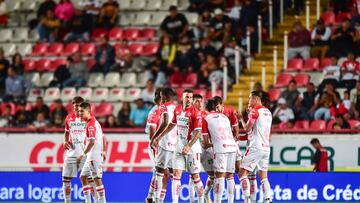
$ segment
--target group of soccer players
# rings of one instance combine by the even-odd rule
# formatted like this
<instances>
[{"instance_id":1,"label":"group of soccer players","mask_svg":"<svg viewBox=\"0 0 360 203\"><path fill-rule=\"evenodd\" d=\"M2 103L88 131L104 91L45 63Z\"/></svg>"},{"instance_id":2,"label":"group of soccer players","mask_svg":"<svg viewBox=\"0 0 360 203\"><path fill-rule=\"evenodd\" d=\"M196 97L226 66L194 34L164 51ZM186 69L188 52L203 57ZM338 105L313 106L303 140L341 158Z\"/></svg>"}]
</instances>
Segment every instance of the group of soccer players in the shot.
<instances>
[{"instance_id":1,"label":"group of soccer players","mask_svg":"<svg viewBox=\"0 0 360 203\"><path fill-rule=\"evenodd\" d=\"M63 188L65 203L71 203L71 179L77 176L78 171L81 171L80 177L83 187L83 191L86 203L91 202L91 196L93 196L94 202L102 203L106 203L105 190L102 181L102 174L103 172L102 165L105 159L106 143L105 137L102 131L100 124L91 113L91 107L89 103L85 102L83 98L77 96L73 98L72 102L73 108L73 113L71 113L66 117L64 139L65 156L62 175L63 177Z\"/></svg>"},{"instance_id":2,"label":"group of soccer players","mask_svg":"<svg viewBox=\"0 0 360 203\"><path fill-rule=\"evenodd\" d=\"M180 104L176 104L175 93L171 88L163 88L155 90L155 105L149 114L146 131L149 135L150 142L149 147L149 154L154 163L154 171L146 201L159 203L164 202L168 179L171 178L172 203L178 203L181 187L181 178L182 172L186 171L190 173L189 188L190 202L194 202L196 192L199 203L212 202L210 198L210 190L214 189L214 202L220 203L225 189L225 180L226 178L228 203L234 202L234 192L235 188L234 173L237 172L246 203L256 202L256 194L257 186L255 173L258 171L262 186L265 203L271 202L271 190L267 175L270 151L270 132L272 120L271 112L263 104L261 92L254 91L250 94L248 104L248 120L245 122L242 116L231 108L223 105L222 98L217 96L206 101L205 105L202 96L195 94L189 89L184 90ZM199 175L202 167L208 174L205 189ZM240 140L247 140L246 153L242 155L239 149ZM240 136L238 120L246 132L246 136Z\"/></svg>"}]
</instances>

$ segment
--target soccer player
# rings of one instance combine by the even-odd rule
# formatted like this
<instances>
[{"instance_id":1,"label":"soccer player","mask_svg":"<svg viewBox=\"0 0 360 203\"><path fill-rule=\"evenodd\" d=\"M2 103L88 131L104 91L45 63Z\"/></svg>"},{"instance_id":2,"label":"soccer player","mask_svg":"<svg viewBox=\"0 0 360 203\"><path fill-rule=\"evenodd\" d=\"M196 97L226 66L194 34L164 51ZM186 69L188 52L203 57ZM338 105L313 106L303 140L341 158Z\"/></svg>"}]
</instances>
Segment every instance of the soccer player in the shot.
<instances>
[{"instance_id":1,"label":"soccer player","mask_svg":"<svg viewBox=\"0 0 360 203\"><path fill-rule=\"evenodd\" d=\"M250 111L248 117L249 118L247 122L239 115L241 123L244 128L248 133L248 138L249 144L241 164L240 175L240 180L242 188L243 193L245 197L245 203L251 202L250 193L250 184L248 176L249 173L254 171L256 168L258 169L263 191L264 195L264 203L268 203L271 202L271 190L267 175L270 153L270 136L272 121L272 116L271 112L267 108L262 105L261 94L259 91L252 91L249 97L248 106Z\"/></svg>"},{"instance_id":2,"label":"soccer player","mask_svg":"<svg viewBox=\"0 0 360 203\"><path fill-rule=\"evenodd\" d=\"M84 158L78 165L77 163L77 158L82 154L85 147L85 130L86 122L79 117L79 105L85 100L81 97L77 96L72 99L73 112L69 114L66 118L65 123L64 144L65 152L65 156L62 175L63 177L63 190L65 198L65 203L71 203L71 181L73 177L77 177L77 172L81 170L84 164L85 160ZM92 186L92 192L94 199L97 199L96 187L91 176L89 176L89 181Z\"/></svg>"},{"instance_id":3,"label":"soccer player","mask_svg":"<svg viewBox=\"0 0 360 203\"><path fill-rule=\"evenodd\" d=\"M157 131L154 134L150 141L150 145L153 149L157 147L157 152L155 156L156 167L155 188L156 188L155 195L155 203L161 203L161 194L165 192L162 188L166 188L167 184L167 179L164 174L168 168L170 175L172 172L172 164L173 154L176 148L177 134L176 129L170 130L165 133L163 133L165 129L169 124L172 120L174 115L174 111L176 106L173 101L175 96L175 92L170 88L163 88L160 93L162 104L158 107L160 118L160 120ZM160 138L160 133L162 135Z\"/></svg>"},{"instance_id":4,"label":"soccer player","mask_svg":"<svg viewBox=\"0 0 360 203\"><path fill-rule=\"evenodd\" d=\"M182 105L177 106L174 111L174 115L172 121L164 131L158 136L161 141L161 137L171 131L177 127L177 136L176 151L173 157L173 165L174 175L172 183L172 197L173 203L178 203L179 196L180 192L180 188L181 184L180 179L183 171L186 170L189 172L194 180L195 188L198 198L199 203L204 203L204 188L199 176L200 170L200 163L201 145L199 139L201 135L202 120L201 113L192 105L193 97L193 90L185 89L182 95Z\"/></svg>"},{"instance_id":5,"label":"soccer player","mask_svg":"<svg viewBox=\"0 0 360 203\"><path fill-rule=\"evenodd\" d=\"M233 174L235 171L235 162L237 154L238 146L235 140L235 136L232 130L229 119L223 114L216 111L216 107L217 103L213 100L208 100L206 104L206 109L209 113L208 114L203 121L203 125L202 129L206 145L210 145L209 138L213 147L214 153L214 168L216 177L215 182L215 203L221 203L224 187L225 189L225 176L227 180L228 203L234 203L234 188L235 186Z\"/></svg>"},{"instance_id":6,"label":"soccer player","mask_svg":"<svg viewBox=\"0 0 360 203\"><path fill-rule=\"evenodd\" d=\"M83 187L83 191L85 198L85 203L91 203L91 195L90 193L91 187L88 182L88 178L86 177L92 176L96 185L96 191L99 196L99 203L106 203L105 193L105 189L102 180L103 171L102 167L104 159L105 144L104 143L104 135L100 123L96 119L91 113L91 106L88 102L84 102L80 104L79 112L79 116L86 122L86 142L87 144L82 154L76 159L79 164L83 158L86 157L85 163L81 172L81 180Z\"/></svg>"},{"instance_id":7,"label":"soccer player","mask_svg":"<svg viewBox=\"0 0 360 203\"><path fill-rule=\"evenodd\" d=\"M313 138L310 143L316 150L316 152L314 156L312 158L312 160L311 160L314 165L314 167L313 171L316 172L328 172L328 153L326 149L321 145L319 139L315 138Z\"/></svg>"}]
</instances>

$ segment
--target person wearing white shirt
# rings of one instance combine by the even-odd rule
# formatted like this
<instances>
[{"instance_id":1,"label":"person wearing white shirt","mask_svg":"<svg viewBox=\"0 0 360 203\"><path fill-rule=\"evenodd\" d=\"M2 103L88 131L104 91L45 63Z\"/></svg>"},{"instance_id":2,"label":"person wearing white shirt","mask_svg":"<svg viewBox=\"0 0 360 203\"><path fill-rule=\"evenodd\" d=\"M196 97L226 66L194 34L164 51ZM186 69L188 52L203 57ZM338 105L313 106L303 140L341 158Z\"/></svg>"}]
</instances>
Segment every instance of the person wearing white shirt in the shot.
<instances>
[{"instance_id":1,"label":"person wearing white shirt","mask_svg":"<svg viewBox=\"0 0 360 203\"><path fill-rule=\"evenodd\" d=\"M278 120L278 122L282 123L286 123L289 121L294 119L295 117L293 110L287 106L286 100L284 98L280 98L278 101L278 105L279 105L275 110L273 116L274 118L274 124L276 123L275 121Z\"/></svg>"},{"instance_id":2,"label":"person wearing white shirt","mask_svg":"<svg viewBox=\"0 0 360 203\"><path fill-rule=\"evenodd\" d=\"M339 65L337 63L337 57L333 56L332 58L331 56L332 64L328 66L326 66L323 70L323 80L321 84L320 84L318 88L319 92L323 92L322 91L327 83L331 83L335 88L339 86L339 82L341 74L341 69Z\"/></svg>"},{"instance_id":3,"label":"person wearing white shirt","mask_svg":"<svg viewBox=\"0 0 360 203\"><path fill-rule=\"evenodd\" d=\"M153 103L155 95L155 93L156 89L154 84L154 80L150 80L152 79L148 80L146 84L146 88L142 90L141 94L141 98L145 101L143 102L148 102Z\"/></svg>"},{"instance_id":4,"label":"person wearing white shirt","mask_svg":"<svg viewBox=\"0 0 360 203\"><path fill-rule=\"evenodd\" d=\"M234 3L234 5L231 9L229 14L228 15L230 18L236 21L239 21L240 17L240 13L242 8L242 4L240 0L235 0Z\"/></svg>"}]
</instances>

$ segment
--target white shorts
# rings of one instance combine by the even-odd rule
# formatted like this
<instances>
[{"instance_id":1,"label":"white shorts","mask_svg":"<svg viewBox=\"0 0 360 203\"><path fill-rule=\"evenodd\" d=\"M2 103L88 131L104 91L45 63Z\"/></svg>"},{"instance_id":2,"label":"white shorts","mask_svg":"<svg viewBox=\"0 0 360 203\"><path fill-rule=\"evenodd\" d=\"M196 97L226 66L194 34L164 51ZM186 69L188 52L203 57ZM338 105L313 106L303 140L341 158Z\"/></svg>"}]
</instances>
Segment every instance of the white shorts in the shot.
<instances>
[{"instance_id":1,"label":"white shorts","mask_svg":"<svg viewBox=\"0 0 360 203\"><path fill-rule=\"evenodd\" d=\"M149 146L148 149L148 154L151 161L155 164L156 162L155 161L155 157L156 151Z\"/></svg>"},{"instance_id":2,"label":"white shorts","mask_svg":"<svg viewBox=\"0 0 360 203\"><path fill-rule=\"evenodd\" d=\"M82 169L84 165L86 157L80 162L79 166L76 162L72 161L74 160L70 161L66 159L64 161L62 173L63 178L64 177L70 177L75 178L77 177L77 173L82 170Z\"/></svg>"},{"instance_id":3,"label":"white shorts","mask_svg":"<svg viewBox=\"0 0 360 203\"><path fill-rule=\"evenodd\" d=\"M85 176L89 177L90 176L94 178L102 178L103 172L102 163L100 163L96 161L92 160L93 161L86 161L83 168L81 172L81 176Z\"/></svg>"},{"instance_id":4,"label":"white shorts","mask_svg":"<svg viewBox=\"0 0 360 203\"><path fill-rule=\"evenodd\" d=\"M261 171L267 171L268 169L270 153L270 151L258 150L259 149L249 148L246 152L244 156L241 164L241 168L243 168L251 172L255 171L256 168Z\"/></svg>"},{"instance_id":5,"label":"white shorts","mask_svg":"<svg viewBox=\"0 0 360 203\"><path fill-rule=\"evenodd\" d=\"M209 149L204 150L202 154L201 155L201 163L203 167L206 172L214 171L213 163L214 163L213 157L214 157L213 149L211 148L207 148Z\"/></svg>"},{"instance_id":6,"label":"white shorts","mask_svg":"<svg viewBox=\"0 0 360 203\"><path fill-rule=\"evenodd\" d=\"M241 161L243 158L243 156L240 150L240 148L238 148L236 154L236 161Z\"/></svg>"},{"instance_id":7,"label":"white shorts","mask_svg":"<svg viewBox=\"0 0 360 203\"><path fill-rule=\"evenodd\" d=\"M228 153L215 153L214 156L214 166L215 172L225 173L234 173L235 171L235 164L236 160L237 152L230 152Z\"/></svg>"},{"instance_id":8,"label":"white shorts","mask_svg":"<svg viewBox=\"0 0 360 203\"><path fill-rule=\"evenodd\" d=\"M200 153L194 154L183 155L177 152L174 153L173 164L173 169L175 169L189 172L191 174L196 174L200 173L201 166L200 159Z\"/></svg>"},{"instance_id":9,"label":"white shorts","mask_svg":"<svg viewBox=\"0 0 360 203\"><path fill-rule=\"evenodd\" d=\"M160 147L159 146L155 157L156 168L157 167L164 169L168 168L172 168L172 161L174 152L166 150Z\"/></svg>"}]
</instances>

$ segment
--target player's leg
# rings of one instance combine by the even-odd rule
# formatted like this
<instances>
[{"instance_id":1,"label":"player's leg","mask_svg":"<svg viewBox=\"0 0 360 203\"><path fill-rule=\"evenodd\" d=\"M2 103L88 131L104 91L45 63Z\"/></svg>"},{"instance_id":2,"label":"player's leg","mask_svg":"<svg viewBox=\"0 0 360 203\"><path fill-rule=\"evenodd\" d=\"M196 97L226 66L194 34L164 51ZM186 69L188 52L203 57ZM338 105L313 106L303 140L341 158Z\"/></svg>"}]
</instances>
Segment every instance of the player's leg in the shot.
<instances>
[{"instance_id":1,"label":"player's leg","mask_svg":"<svg viewBox=\"0 0 360 203\"><path fill-rule=\"evenodd\" d=\"M62 185L64 196L64 202L66 203L70 203L71 201L71 189L72 191L71 184L71 179L73 178L69 177L64 177L62 178L63 182L63 187Z\"/></svg>"},{"instance_id":2,"label":"player's leg","mask_svg":"<svg viewBox=\"0 0 360 203\"><path fill-rule=\"evenodd\" d=\"M260 158L259 157L259 156L255 150L250 149L250 150L247 151L242 160L239 173L240 181L243 193L245 197L245 203L249 203L251 201L250 198L250 182L248 177L248 173L254 171L255 168Z\"/></svg>"},{"instance_id":3,"label":"player's leg","mask_svg":"<svg viewBox=\"0 0 360 203\"><path fill-rule=\"evenodd\" d=\"M190 203L194 203L195 201L195 187L193 177L192 179L191 175L189 175L189 182L188 186L189 190L189 199Z\"/></svg>"},{"instance_id":4,"label":"player's leg","mask_svg":"<svg viewBox=\"0 0 360 203\"><path fill-rule=\"evenodd\" d=\"M65 162L63 166L62 176L63 184L64 200L65 203L70 203L71 201L71 195L72 189L71 182L72 178L77 176L77 170L76 163L69 163L66 159Z\"/></svg>"},{"instance_id":5,"label":"player's leg","mask_svg":"<svg viewBox=\"0 0 360 203\"><path fill-rule=\"evenodd\" d=\"M227 156L223 159L226 160L226 173L227 187L228 203L232 203L234 202L235 184L234 178L235 166L234 164L237 156L236 153L227 153Z\"/></svg>"},{"instance_id":6,"label":"player's leg","mask_svg":"<svg viewBox=\"0 0 360 203\"><path fill-rule=\"evenodd\" d=\"M165 195L166 197L167 185L169 177L173 176L169 174L173 174L172 173L172 169L166 169L164 173L163 180L163 185L161 189L160 196L160 203L164 203ZM171 173L170 172L171 170Z\"/></svg>"},{"instance_id":7,"label":"player's leg","mask_svg":"<svg viewBox=\"0 0 360 203\"><path fill-rule=\"evenodd\" d=\"M101 178L100 177L96 177L94 180L96 185L96 192L97 192L99 196L99 199L98 203L106 203L105 191L105 187L104 186Z\"/></svg>"},{"instance_id":8,"label":"player's leg","mask_svg":"<svg viewBox=\"0 0 360 203\"><path fill-rule=\"evenodd\" d=\"M96 185L94 180L93 177L89 176L88 178L88 182L91 187L91 194L95 202L98 202L99 200L99 196L97 192L96 191Z\"/></svg>"},{"instance_id":9,"label":"player's leg","mask_svg":"<svg viewBox=\"0 0 360 203\"><path fill-rule=\"evenodd\" d=\"M189 154L191 155L187 155L186 160L187 167L190 174L194 181L195 190L197 194L198 200L199 203L203 203L204 201L204 187L199 175L201 166L200 158L200 154Z\"/></svg>"},{"instance_id":10,"label":"player's leg","mask_svg":"<svg viewBox=\"0 0 360 203\"><path fill-rule=\"evenodd\" d=\"M152 173L152 177L150 183L149 189L146 199L146 203L152 203L152 199L154 195L154 187L155 183L156 169L153 169Z\"/></svg>"},{"instance_id":11,"label":"player's leg","mask_svg":"<svg viewBox=\"0 0 360 203\"><path fill-rule=\"evenodd\" d=\"M268 203L272 202L271 193L271 189L267 174L268 169L270 152L266 152L262 151L261 153L262 157L258 164L259 174L260 179L264 196L264 203Z\"/></svg>"},{"instance_id":12,"label":"player's leg","mask_svg":"<svg viewBox=\"0 0 360 203\"><path fill-rule=\"evenodd\" d=\"M155 202L160 202L160 198L162 189L163 188L164 176L166 165L166 150L165 150L160 147L159 146L157 153L155 157L156 166L155 187Z\"/></svg>"},{"instance_id":13,"label":"player's leg","mask_svg":"<svg viewBox=\"0 0 360 203\"><path fill-rule=\"evenodd\" d=\"M214 187L215 179L215 173L212 168L212 171L207 171L208 176L205 187L204 192L205 199L207 203L211 203L212 201L211 202L210 192L213 187Z\"/></svg>"},{"instance_id":14,"label":"player's leg","mask_svg":"<svg viewBox=\"0 0 360 203\"><path fill-rule=\"evenodd\" d=\"M173 156L173 171L172 190L172 197L173 203L178 203L179 195L180 195L181 183L180 178L181 180L182 170L183 172L186 168L186 163L185 156L179 153L175 152Z\"/></svg>"},{"instance_id":15,"label":"player's leg","mask_svg":"<svg viewBox=\"0 0 360 203\"><path fill-rule=\"evenodd\" d=\"M258 188L256 176L256 170L253 172L249 173L248 178L249 178L250 186L250 195L252 203L256 203L256 196Z\"/></svg>"},{"instance_id":16,"label":"player's leg","mask_svg":"<svg viewBox=\"0 0 360 203\"><path fill-rule=\"evenodd\" d=\"M86 162L81 172L80 179L83 187L82 188L85 200L85 203L91 203L91 187L89 183L88 182L88 178L91 174L90 167L89 169L89 164L90 163Z\"/></svg>"},{"instance_id":17,"label":"player's leg","mask_svg":"<svg viewBox=\"0 0 360 203\"><path fill-rule=\"evenodd\" d=\"M203 152L201 155L201 163L205 171L207 172L208 176L205 186L204 193L205 199L207 203L211 203L210 192L214 185L215 176L214 172L213 161L214 163L213 156L214 156L213 151L210 147L209 149L203 151Z\"/></svg>"},{"instance_id":18,"label":"player's leg","mask_svg":"<svg viewBox=\"0 0 360 203\"><path fill-rule=\"evenodd\" d=\"M224 160L223 160L226 155L224 157L224 154L214 154L214 162L215 178L216 176L214 187L214 202L217 203L221 203L222 199L222 197L225 187L225 180L226 172L225 167Z\"/></svg>"}]
</instances>

